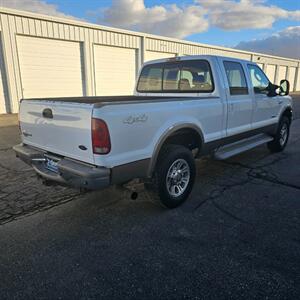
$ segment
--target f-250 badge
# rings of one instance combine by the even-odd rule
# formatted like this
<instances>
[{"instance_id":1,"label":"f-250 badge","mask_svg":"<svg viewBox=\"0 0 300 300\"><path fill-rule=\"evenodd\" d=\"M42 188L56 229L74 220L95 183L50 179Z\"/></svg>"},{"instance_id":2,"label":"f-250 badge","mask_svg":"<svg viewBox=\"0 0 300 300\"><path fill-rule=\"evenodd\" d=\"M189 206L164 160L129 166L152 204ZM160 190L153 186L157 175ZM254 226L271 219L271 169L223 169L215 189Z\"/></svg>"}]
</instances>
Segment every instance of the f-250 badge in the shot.
<instances>
[{"instance_id":1,"label":"f-250 badge","mask_svg":"<svg viewBox=\"0 0 300 300\"><path fill-rule=\"evenodd\" d=\"M136 123L143 123L147 122L148 118L149 117L145 114L137 116L130 116L122 121L124 122L122 123L127 124L131 124L129 125Z\"/></svg>"}]
</instances>

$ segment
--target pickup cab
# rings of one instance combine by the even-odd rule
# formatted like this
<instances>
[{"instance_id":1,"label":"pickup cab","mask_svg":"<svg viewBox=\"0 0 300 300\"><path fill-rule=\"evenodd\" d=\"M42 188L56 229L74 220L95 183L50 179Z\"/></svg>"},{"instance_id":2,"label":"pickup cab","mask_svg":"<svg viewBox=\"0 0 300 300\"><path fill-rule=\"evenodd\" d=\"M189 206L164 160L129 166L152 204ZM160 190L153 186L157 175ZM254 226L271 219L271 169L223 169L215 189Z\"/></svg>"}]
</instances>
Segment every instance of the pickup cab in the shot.
<instances>
[{"instance_id":1,"label":"pickup cab","mask_svg":"<svg viewBox=\"0 0 300 300\"><path fill-rule=\"evenodd\" d=\"M43 180L86 190L100 189L115 184L122 184L137 178L148 183L163 205L169 208L176 207L185 201L191 192L196 176L195 159L211 153L217 159L225 159L244 151L265 143L272 152L282 151L288 142L290 126L292 121L292 100L289 95L289 84L287 80L282 80L279 86L272 84L259 66L253 62L226 57L214 56L186 56L146 62L141 69L133 96L109 96L27 99L21 99L19 118L22 143L14 147L17 156L30 165Z\"/></svg>"}]
</instances>

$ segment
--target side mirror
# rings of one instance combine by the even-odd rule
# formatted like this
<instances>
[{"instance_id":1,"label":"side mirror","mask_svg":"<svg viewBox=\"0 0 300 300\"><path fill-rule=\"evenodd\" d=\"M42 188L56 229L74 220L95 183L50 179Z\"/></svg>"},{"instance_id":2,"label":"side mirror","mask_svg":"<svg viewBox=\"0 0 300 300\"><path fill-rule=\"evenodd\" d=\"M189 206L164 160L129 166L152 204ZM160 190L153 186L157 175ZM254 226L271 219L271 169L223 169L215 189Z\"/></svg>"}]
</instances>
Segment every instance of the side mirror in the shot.
<instances>
[{"instance_id":1,"label":"side mirror","mask_svg":"<svg viewBox=\"0 0 300 300\"><path fill-rule=\"evenodd\" d=\"M290 88L290 84L288 80L281 80L280 83L279 89L279 93L277 93L281 96L285 96L289 94Z\"/></svg>"},{"instance_id":2,"label":"side mirror","mask_svg":"<svg viewBox=\"0 0 300 300\"><path fill-rule=\"evenodd\" d=\"M269 84L267 88L268 93L266 94L270 97L274 97L278 95L277 91L279 88L279 86L275 85L270 82L269 83Z\"/></svg>"}]
</instances>

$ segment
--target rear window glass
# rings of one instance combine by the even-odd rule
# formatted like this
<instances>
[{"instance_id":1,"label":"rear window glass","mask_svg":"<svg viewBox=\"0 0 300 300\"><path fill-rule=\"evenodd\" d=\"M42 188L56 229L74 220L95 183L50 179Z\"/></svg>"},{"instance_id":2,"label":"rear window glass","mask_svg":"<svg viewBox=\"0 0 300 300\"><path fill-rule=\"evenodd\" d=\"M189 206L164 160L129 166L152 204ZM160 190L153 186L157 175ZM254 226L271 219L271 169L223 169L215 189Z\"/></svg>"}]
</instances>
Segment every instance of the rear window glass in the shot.
<instances>
[{"instance_id":1,"label":"rear window glass","mask_svg":"<svg viewBox=\"0 0 300 300\"><path fill-rule=\"evenodd\" d=\"M185 92L189 93L194 92L212 92L214 88L213 80L209 63L204 60L192 60L190 61L184 61L173 63L168 63L152 64L144 67L140 76L137 89L140 92Z\"/></svg>"},{"instance_id":2,"label":"rear window glass","mask_svg":"<svg viewBox=\"0 0 300 300\"><path fill-rule=\"evenodd\" d=\"M148 66L144 67L140 76L138 85L138 89L145 91L161 91L162 87L162 80L163 70L161 66L162 65L151 65L153 66Z\"/></svg>"},{"instance_id":3,"label":"rear window glass","mask_svg":"<svg viewBox=\"0 0 300 300\"><path fill-rule=\"evenodd\" d=\"M178 90L178 86L180 77L180 72L179 65L178 64L174 65L164 66L163 77L163 90L166 91L171 91Z\"/></svg>"}]
</instances>

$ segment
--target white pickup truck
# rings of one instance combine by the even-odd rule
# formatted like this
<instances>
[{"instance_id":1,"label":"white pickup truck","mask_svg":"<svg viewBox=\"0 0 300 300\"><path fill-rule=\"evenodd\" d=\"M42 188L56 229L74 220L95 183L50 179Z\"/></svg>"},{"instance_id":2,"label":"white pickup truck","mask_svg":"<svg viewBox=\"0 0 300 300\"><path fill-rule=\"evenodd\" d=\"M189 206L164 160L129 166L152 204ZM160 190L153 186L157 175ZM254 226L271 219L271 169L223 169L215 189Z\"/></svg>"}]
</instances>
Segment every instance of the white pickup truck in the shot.
<instances>
[{"instance_id":1,"label":"white pickup truck","mask_svg":"<svg viewBox=\"0 0 300 300\"><path fill-rule=\"evenodd\" d=\"M271 152L282 151L287 144L292 116L292 100L289 95L289 84L287 80L282 80L279 86L273 85L259 67L254 62L219 56L186 56L147 62L141 69L134 96L86 97L27 99L21 100L19 120L23 143L14 147L17 156L32 166L39 176L48 181L89 190L100 189L112 184L121 184L137 178L150 182L157 193L162 204L169 208L176 207L186 200L192 189L196 174L195 159L211 153L218 159L224 159L262 144L266 142Z\"/></svg>"}]
</instances>

